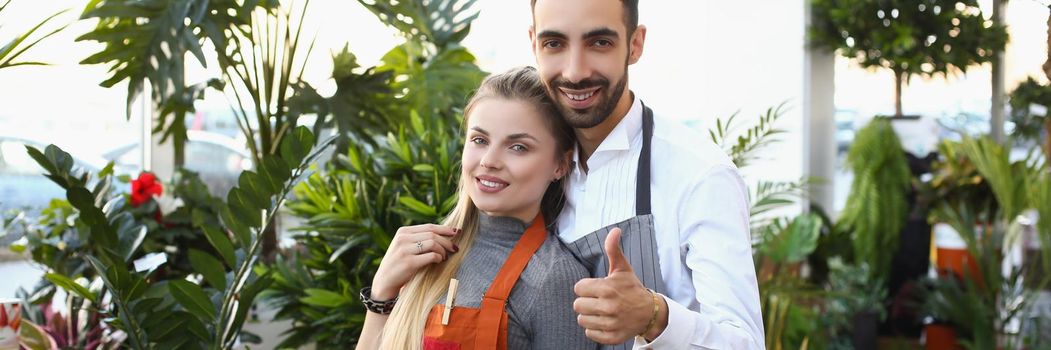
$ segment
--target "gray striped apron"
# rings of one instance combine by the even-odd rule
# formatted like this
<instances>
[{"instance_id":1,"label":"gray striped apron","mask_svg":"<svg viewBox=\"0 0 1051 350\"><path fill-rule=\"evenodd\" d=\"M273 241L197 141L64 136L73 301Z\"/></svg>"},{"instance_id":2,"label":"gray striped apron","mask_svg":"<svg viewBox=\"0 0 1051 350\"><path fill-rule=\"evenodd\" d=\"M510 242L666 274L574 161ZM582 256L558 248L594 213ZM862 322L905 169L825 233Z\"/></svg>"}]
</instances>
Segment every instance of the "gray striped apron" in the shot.
<instances>
[{"instance_id":1,"label":"gray striped apron","mask_svg":"<svg viewBox=\"0 0 1051 350\"><path fill-rule=\"evenodd\" d=\"M643 145L638 163L636 187L636 216L621 222L604 227L573 242L566 244L570 250L590 272L592 277L601 278L608 275L608 261L604 249L604 242L610 230L616 227L622 229L621 246L639 280L648 288L662 294L667 294L660 268L654 225L654 220L651 210L650 169L650 152L653 130L653 115L651 109L643 105ZM603 345L601 349L633 349L634 338L621 345Z\"/></svg>"}]
</instances>

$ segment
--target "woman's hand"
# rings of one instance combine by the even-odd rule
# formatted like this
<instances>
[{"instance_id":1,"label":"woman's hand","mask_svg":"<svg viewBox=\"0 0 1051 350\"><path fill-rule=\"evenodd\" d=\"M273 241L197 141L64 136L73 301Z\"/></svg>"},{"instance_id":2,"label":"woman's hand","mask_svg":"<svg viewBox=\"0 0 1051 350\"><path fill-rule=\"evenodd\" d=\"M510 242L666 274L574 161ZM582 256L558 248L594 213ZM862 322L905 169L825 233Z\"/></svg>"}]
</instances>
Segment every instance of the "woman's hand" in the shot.
<instances>
[{"instance_id":1,"label":"woman's hand","mask_svg":"<svg viewBox=\"0 0 1051 350\"><path fill-rule=\"evenodd\" d=\"M403 286L422 268L428 265L439 263L445 260L449 254L456 253L459 249L451 240L460 230L445 226L430 224L401 227L396 233L382 260L372 283L372 298L376 300L390 300L395 298Z\"/></svg>"}]
</instances>

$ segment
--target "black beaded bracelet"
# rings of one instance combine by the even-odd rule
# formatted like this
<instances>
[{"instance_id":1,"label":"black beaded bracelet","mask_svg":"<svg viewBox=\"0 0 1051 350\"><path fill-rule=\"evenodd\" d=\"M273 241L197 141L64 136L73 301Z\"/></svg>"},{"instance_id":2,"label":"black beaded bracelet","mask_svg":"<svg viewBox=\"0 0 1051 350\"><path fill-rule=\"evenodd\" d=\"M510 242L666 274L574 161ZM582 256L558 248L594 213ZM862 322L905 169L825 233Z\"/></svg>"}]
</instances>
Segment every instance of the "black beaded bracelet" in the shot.
<instances>
[{"instance_id":1,"label":"black beaded bracelet","mask_svg":"<svg viewBox=\"0 0 1051 350\"><path fill-rule=\"evenodd\" d=\"M385 301L379 301L371 299L371 286L367 286L362 288L359 294L362 302L367 310L376 313L384 315L389 315L392 311L397 301L397 297L391 300Z\"/></svg>"}]
</instances>

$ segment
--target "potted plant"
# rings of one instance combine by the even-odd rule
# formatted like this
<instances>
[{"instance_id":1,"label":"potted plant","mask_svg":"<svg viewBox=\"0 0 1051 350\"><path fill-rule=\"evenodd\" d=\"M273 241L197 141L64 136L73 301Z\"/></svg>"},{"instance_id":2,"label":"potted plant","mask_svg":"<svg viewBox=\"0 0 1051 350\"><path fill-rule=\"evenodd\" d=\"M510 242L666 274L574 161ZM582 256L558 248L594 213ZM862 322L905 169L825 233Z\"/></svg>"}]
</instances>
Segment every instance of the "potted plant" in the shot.
<instances>
[{"instance_id":1,"label":"potted plant","mask_svg":"<svg viewBox=\"0 0 1051 350\"><path fill-rule=\"evenodd\" d=\"M829 320L837 316L842 319L837 323L831 322L828 331L839 338L849 334L850 344L854 350L876 349L878 324L886 315L886 310L881 306L888 293L883 281L874 278L871 272L866 264L852 265L845 264L841 258L834 258L829 260L829 279L826 288L825 312Z\"/></svg>"},{"instance_id":2,"label":"potted plant","mask_svg":"<svg viewBox=\"0 0 1051 350\"><path fill-rule=\"evenodd\" d=\"M975 262L973 269L964 264L964 275L949 274L930 281L923 303L930 316L952 326L962 346L973 349L1013 348L1020 340L1006 335L1007 324L1016 319L1024 323L1029 321L1017 318L1032 300L1033 293L1048 284L1049 278L1032 272L1047 266L1046 258L1020 265L1005 264L1005 248L1017 243L1022 226L1018 218L1023 211L1033 208L1041 212L1051 212L1051 193L1046 164L1031 160L1011 161L1005 147L986 137L976 139L966 138L955 147L970 160L993 194L997 206L976 207L982 204L963 201L942 201L934 208L933 217L951 226L965 242L966 250ZM1042 231L1041 240L1047 241L1048 224L1042 224L1038 229ZM1042 245L1040 255L1047 258L1051 245Z\"/></svg>"}]
</instances>

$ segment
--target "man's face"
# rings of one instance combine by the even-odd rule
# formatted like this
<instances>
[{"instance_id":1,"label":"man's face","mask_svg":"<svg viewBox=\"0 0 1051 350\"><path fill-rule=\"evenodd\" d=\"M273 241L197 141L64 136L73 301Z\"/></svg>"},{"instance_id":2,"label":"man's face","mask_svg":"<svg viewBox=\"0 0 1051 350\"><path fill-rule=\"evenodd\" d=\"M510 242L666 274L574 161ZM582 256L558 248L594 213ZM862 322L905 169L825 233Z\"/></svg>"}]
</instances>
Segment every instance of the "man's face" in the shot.
<instances>
[{"instance_id":1,"label":"man's face","mask_svg":"<svg viewBox=\"0 0 1051 350\"><path fill-rule=\"evenodd\" d=\"M627 94L627 66L637 60L642 45L641 38L629 38L624 17L624 8L620 0L537 0L533 10L534 23L530 33L540 75L564 117L575 128L590 128L598 125L608 118L617 105Z\"/></svg>"}]
</instances>

